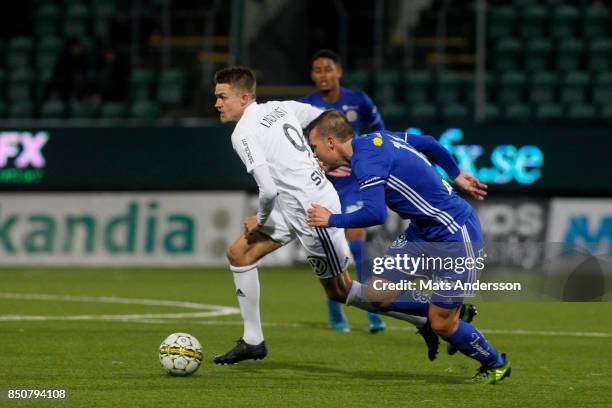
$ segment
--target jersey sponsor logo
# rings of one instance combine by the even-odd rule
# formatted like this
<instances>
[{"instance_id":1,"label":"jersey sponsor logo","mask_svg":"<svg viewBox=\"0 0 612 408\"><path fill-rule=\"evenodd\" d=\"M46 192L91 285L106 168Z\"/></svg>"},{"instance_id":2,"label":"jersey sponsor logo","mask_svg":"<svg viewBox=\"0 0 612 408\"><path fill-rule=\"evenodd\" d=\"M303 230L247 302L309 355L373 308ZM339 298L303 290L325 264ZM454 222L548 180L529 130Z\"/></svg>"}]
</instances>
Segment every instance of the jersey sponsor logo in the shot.
<instances>
[{"instance_id":1,"label":"jersey sponsor logo","mask_svg":"<svg viewBox=\"0 0 612 408\"><path fill-rule=\"evenodd\" d=\"M378 137L375 137L373 140L373 144L378 147L382 146L383 142L382 138Z\"/></svg>"},{"instance_id":2,"label":"jersey sponsor logo","mask_svg":"<svg viewBox=\"0 0 612 408\"><path fill-rule=\"evenodd\" d=\"M241 142L243 146L244 150L245 153L249 162L249 164L253 164L254 163L254 159L251 152L246 139L242 139Z\"/></svg>"},{"instance_id":3,"label":"jersey sponsor logo","mask_svg":"<svg viewBox=\"0 0 612 408\"><path fill-rule=\"evenodd\" d=\"M280 107L276 107L272 112L264 116L260 122L259 123L263 126L267 128L270 128L275 122L284 117L287 115L287 111L286 111Z\"/></svg>"},{"instance_id":4,"label":"jersey sponsor logo","mask_svg":"<svg viewBox=\"0 0 612 408\"><path fill-rule=\"evenodd\" d=\"M322 257L310 256L307 258L309 263L317 276L321 276L325 275L329 268L329 262L326 258Z\"/></svg>"}]
</instances>

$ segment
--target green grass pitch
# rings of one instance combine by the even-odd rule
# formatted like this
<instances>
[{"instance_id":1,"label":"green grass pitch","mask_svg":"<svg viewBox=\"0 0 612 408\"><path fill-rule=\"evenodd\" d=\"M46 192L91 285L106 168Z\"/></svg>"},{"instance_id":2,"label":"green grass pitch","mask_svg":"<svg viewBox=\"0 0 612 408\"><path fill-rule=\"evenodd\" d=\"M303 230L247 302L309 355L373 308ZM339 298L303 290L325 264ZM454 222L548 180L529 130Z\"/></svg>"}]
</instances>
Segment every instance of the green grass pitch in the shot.
<instances>
[{"instance_id":1,"label":"green grass pitch","mask_svg":"<svg viewBox=\"0 0 612 408\"><path fill-rule=\"evenodd\" d=\"M373 336L367 332L364 312L351 309L348 314L353 330L346 335L328 330L323 291L313 274L305 268L260 268L260 273L262 292L261 313L270 354L265 360L230 366L214 366L212 356L226 351L243 333L239 314L193 317L179 315L211 311L185 308L178 304L161 304L161 300L237 307L231 273L223 269L0 269L0 333L4 352L0 372L0 388L69 388L69 399L61 407L304 407L402 407L612 407L612 303L482 303L475 322L495 347L508 353L513 369L512 377L495 386L463 384L478 366L464 355L447 356L443 347L437 361L428 362L421 338L407 325L387 318L388 331ZM171 378L163 372L157 358L157 347L168 334L179 331L190 332L203 343L205 359L199 371L189 378ZM97 296L155 300L149 304L97 302ZM117 315L131 315L132 321L100 320ZM40 316L40 320L8 320L30 316ZM65 316L90 316L78 318L90 320L66 320ZM6 401L0 404L8 406L27 406ZM63 299L64 295L88 297ZM31 294L52 295L35 298ZM180 317L166 318L172 312Z\"/></svg>"}]
</instances>

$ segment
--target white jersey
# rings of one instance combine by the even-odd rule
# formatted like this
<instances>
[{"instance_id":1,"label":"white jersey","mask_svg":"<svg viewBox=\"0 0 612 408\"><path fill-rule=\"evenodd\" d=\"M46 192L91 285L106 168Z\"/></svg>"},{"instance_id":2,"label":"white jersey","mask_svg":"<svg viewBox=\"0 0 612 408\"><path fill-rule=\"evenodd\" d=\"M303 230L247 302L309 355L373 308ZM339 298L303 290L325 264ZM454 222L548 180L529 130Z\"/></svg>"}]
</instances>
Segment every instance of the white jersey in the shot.
<instances>
[{"instance_id":1,"label":"white jersey","mask_svg":"<svg viewBox=\"0 0 612 408\"><path fill-rule=\"evenodd\" d=\"M303 129L323 111L310 105L292 101L272 101L261 104L254 102L246 108L231 137L234 149L240 157L250 174L257 166L267 164L282 201L294 197L307 209L313 203L329 194L337 195L332 185L327 179L316 161L309 145L303 135Z\"/></svg>"}]
</instances>

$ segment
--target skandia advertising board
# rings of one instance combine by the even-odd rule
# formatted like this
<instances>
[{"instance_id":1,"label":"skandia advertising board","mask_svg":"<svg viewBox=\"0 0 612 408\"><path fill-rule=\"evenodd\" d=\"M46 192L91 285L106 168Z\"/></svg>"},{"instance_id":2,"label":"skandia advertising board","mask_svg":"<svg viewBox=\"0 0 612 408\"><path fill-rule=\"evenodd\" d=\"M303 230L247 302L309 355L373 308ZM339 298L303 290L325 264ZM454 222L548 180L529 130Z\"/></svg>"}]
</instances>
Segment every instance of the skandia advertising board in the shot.
<instances>
[{"instance_id":1,"label":"skandia advertising board","mask_svg":"<svg viewBox=\"0 0 612 408\"><path fill-rule=\"evenodd\" d=\"M209 193L85 194L0 194L0 265L217 265L225 263L225 249L241 231L246 198L243 193L230 193L213 192Z\"/></svg>"}]
</instances>

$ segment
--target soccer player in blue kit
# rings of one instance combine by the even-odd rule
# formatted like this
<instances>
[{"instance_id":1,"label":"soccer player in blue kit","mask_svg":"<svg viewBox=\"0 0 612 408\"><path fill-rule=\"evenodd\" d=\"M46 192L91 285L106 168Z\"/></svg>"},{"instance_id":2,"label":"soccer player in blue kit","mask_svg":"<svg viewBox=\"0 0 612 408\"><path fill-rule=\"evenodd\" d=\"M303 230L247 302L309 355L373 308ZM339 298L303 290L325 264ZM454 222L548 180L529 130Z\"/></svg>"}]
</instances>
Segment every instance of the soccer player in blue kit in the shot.
<instances>
[{"instance_id":1,"label":"soccer player in blue kit","mask_svg":"<svg viewBox=\"0 0 612 408\"><path fill-rule=\"evenodd\" d=\"M428 243L443 243L461 249L461 257L475 259L480 252L484 242L479 220L473 208L453 191L424 155L393 133L384 131L358 136L344 116L335 110L327 110L309 125L308 136L315 155L330 170L349 164L359 184L363 206L353 213L333 214L327 209L314 203L308 212L311 226L345 228L365 227L383 224L387 218L387 206L403 218L411 221L402 238L394 243L387 253L392 254L394 249L405 247L408 241L421 247ZM372 286L353 282L346 304L365 306L374 311L394 311L427 316L434 332L467 356L480 362L481 366L471 380L477 383L496 383L511 375L511 367L506 355L498 352L475 327L459 318L459 311L464 297L470 293L435 289L430 297L416 290L391 291L392 298L377 298ZM474 283L477 275L471 269L467 272L433 270L434 279L440 282ZM460 187L483 198L485 186L472 176L465 176L457 183Z\"/></svg>"},{"instance_id":2,"label":"soccer player in blue kit","mask_svg":"<svg viewBox=\"0 0 612 408\"><path fill-rule=\"evenodd\" d=\"M323 49L316 52L311 59L311 78L317 87L316 91L300 99L301 102L325 109L336 109L343 113L350 123L355 132L359 132L361 128L366 128L370 131L384 130L384 123L373 102L365 92L353 91L340 86L340 80L343 73L338 55L330 50ZM359 191L359 186L354 176L348 172L338 169L337 171L327 175L337 192L341 200L342 212L351 212L360 208L362 204ZM363 282L363 258L368 256L365 250L366 232L364 228L351 228L346 230L346 235L354 261L358 280ZM331 328L341 332L350 331L349 325L340 303L327 299L328 309ZM369 332L375 333L385 330L385 323L377 314L368 313Z\"/></svg>"}]
</instances>

